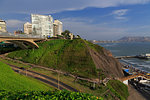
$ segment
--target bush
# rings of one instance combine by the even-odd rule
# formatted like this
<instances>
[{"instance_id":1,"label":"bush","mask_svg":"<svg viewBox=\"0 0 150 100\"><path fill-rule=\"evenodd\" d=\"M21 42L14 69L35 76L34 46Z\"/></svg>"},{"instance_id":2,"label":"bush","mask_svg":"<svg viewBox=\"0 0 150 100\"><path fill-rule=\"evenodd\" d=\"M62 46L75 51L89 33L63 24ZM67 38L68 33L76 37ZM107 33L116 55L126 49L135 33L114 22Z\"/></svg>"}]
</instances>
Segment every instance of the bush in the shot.
<instances>
[{"instance_id":1,"label":"bush","mask_svg":"<svg viewBox=\"0 0 150 100\"><path fill-rule=\"evenodd\" d=\"M90 94L83 93L77 92L70 92L65 90L61 91L12 91L8 92L8 91L1 90L0 93L0 98L3 100L10 100L8 99L15 100L23 100L21 99L26 100L103 100L103 98L94 96Z\"/></svg>"}]
</instances>

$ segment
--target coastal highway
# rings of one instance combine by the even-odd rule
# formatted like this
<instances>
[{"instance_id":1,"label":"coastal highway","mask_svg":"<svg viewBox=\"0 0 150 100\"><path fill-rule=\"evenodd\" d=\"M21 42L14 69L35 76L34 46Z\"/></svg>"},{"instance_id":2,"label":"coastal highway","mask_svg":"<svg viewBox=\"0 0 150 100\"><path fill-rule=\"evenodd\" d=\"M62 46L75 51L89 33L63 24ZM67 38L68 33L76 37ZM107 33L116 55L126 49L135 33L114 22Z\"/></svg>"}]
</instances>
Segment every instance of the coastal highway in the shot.
<instances>
[{"instance_id":1,"label":"coastal highway","mask_svg":"<svg viewBox=\"0 0 150 100\"><path fill-rule=\"evenodd\" d=\"M147 90L142 87L143 86L138 85L138 83L133 81L131 81L129 82L130 86L134 87L141 95L144 95L142 96L146 98L146 100L149 100L150 98L150 90Z\"/></svg>"},{"instance_id":2,"label":"coastal highway","mask_svg":"<svg viewBox=\"0 0 150 100\"><path fill-rule=\"evenodd\" d=\"M79 91L70 86L60 81L59 82L59 87L58 84L58 80L46 75L33 71L24 69L25 68L21 68L14 65L9 64L5 63L8 65L11 67L12 67L13 70L18 73L32 77L41 81L45 83L54 87L54 88L58 88L58 86L60 90L63 90L64 89L76 92L77 92Z\"/></svg>"}]
</instances>

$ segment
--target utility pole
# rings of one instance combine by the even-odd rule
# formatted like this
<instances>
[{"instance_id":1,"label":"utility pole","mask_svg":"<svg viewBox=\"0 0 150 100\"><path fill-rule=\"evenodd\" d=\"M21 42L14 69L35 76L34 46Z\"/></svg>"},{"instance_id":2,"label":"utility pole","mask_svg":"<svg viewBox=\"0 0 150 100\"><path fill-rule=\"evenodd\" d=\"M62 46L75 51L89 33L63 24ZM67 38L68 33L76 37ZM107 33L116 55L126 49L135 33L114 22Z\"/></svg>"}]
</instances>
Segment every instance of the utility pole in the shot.
<instances>
[{"instance_id":1,"label":"utility pole","mask_svg":"<svg viewBox=\"0 0 150 100\"><path fill-rule=\"evenodd\" d=\"M93 82L93 89L95 89L95 82Z\"/></svg>"},{"instance_id":2,"label":"utility pole","mask_svg":"<svg viewBox=\"0 0 150 100\"><path fill-rule=\"evenodd\" d=\"M59 89L59 74L61 73L57 72L58 73L57 77L58 75L58 91Z\"/></svg>"}]
</instances>

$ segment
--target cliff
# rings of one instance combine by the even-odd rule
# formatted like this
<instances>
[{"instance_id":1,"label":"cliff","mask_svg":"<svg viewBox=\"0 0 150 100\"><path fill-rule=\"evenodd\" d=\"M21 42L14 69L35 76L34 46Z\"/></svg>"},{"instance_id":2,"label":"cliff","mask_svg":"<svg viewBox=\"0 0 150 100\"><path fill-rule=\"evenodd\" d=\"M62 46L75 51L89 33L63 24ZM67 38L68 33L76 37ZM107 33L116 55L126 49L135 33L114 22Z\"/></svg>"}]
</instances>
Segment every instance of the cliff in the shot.
<instances>
[{"instance_id":1,"label":"cliff","mask_svg":"<svg viewBox=\"0 0 150 100\"><path fill-rule=\"evenodd\" d=\"M122 70L120 62L112 56L112 53L104 48L99 46L100 45L93 44L88 42L88 45L92 47L90 48L89 49L90 53L95 64L97 69L101 69L104 74L106 77L111 77L111 78L113 77L118 77L116 78L121 77L123 77L124 76ZM93 45L93 50L92 48Z\"/></svg>"}]
</instances>

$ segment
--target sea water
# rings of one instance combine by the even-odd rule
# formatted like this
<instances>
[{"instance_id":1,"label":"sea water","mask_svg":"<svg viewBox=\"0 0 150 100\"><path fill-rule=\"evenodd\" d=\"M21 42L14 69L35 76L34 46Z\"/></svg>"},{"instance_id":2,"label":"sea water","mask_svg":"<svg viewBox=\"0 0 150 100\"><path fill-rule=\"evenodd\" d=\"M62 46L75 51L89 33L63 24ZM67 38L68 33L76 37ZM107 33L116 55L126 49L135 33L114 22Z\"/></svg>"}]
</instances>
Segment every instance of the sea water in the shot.
<instances>
[{"instance_id":1,"label":"sea water","mask_svg":"<svg viewBox=\"0 0 150 100\"><path fill-rule=\"evenodd\" d=\"M150 53L150 42L128 42L124 43L99 43L97 44L107 49L108 50L110 50L114 56L133 56L143 54ZM141 70L143 70L150 73L150 59L147 60L143 59L131 58L129 59L123 59L119 61L123 62L127 62L126 63L135 67Z\"/></svg>"}]
</instances>

